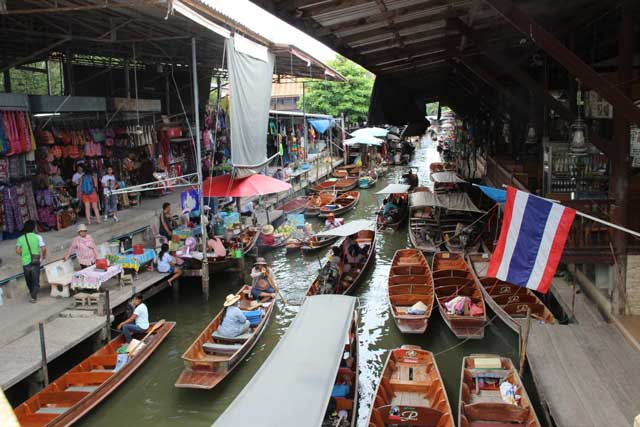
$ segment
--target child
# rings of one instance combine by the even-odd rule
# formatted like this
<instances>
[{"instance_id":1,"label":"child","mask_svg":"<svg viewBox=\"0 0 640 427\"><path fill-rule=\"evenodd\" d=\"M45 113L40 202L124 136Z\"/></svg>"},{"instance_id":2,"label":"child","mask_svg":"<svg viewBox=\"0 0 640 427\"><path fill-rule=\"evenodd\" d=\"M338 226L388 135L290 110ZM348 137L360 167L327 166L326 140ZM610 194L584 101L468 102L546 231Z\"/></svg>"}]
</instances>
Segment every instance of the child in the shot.
<instances>
[{"instance_id":1,"label":"child","mask_svg":"<svg viewBox=\"0 0 640 427\"><path fill-rule=\"evenodd\" d=\"M174 280L181 276L182 272L180 268L176 267L176 259L169 254L169 245L165 242L161 247L157 262L157 268L158 272L163 273L174 273L168 280L169 286L172 286Z\"/></svg>"}]
</instances>

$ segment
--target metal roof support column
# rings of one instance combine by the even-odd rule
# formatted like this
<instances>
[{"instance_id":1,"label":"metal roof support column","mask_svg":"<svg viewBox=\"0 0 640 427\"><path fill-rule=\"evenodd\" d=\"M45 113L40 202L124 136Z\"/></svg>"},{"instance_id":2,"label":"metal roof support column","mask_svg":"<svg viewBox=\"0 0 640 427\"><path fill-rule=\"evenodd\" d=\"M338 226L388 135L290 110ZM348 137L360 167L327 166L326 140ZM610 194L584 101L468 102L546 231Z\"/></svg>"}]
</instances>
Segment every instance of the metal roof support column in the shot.
<instances>
[{"instance_id":1,"label":"metal roof support column","mask_svg":"<svg viewBox=\"0 0 640 427\"><path fill-rule=\"evenodd\" d=\"M640 111L626 95L617 87L612 85L570 50L516 6L509 0L483 0L506 19L514 27L526 35L546 52L586 85L597 92L617 109L624 117L640 126Z\"/></svg>"},{"instance_id":2,"label":"metal roof support column","mask_svg":"<svg viewBox=\"0 0 640 427\"><path fill-rule=\"evenodd\" d=\"M629 208L628 200L629 196L630 156L630 123L620 110L614 106L614 139L616 146L612 160L612 180L615 202L612 208L612 217L615 223L625 227L628 226ZM633 0L624 0L621 9L621 23L618 41L618 71L617 76L620 90L629 94L631 93L632 67L633 55ZM616 260L617 276L613 283L612 290L612 314L626 315L626 305L627 295L626 291L627 241L627 234L621 231L615 230L613 234Z\"/></svg>"}]
</instances>

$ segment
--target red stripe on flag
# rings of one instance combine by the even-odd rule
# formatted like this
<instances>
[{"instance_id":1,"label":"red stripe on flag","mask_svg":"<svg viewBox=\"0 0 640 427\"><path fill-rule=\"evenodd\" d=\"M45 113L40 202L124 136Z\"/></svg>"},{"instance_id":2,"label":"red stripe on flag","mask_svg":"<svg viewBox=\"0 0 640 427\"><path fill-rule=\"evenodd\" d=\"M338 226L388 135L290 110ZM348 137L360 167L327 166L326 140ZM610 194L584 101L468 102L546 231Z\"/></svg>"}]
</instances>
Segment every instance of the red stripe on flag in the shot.
<instances>
[{"instance_id":1,"label":"red stripe on flag","mask_svg":"<svg viewBox=\"0 0 640 427\"><path fill-rule=\"evenodd\" d=\"M561 258L568 235L576 214L575 209L565 208L558 225L547 261L544 272L536 290L537 291L543 293L547 293L550 287L558 265Z\"/></svg>"},{"instance_id":2,"label":"red stripe on flag","mask_svg":"<svg viewBox=\"0 0 640 427\"><path fill-rule=\"evenodd\" d=\"M510 225L512 219L513 209L517 192L515 188L508 186L507 189L507 194L500 234L497 245L493 252L487 272L487 277L496 277L503 257L508 233Z\"/></svg>"}]
</instances>

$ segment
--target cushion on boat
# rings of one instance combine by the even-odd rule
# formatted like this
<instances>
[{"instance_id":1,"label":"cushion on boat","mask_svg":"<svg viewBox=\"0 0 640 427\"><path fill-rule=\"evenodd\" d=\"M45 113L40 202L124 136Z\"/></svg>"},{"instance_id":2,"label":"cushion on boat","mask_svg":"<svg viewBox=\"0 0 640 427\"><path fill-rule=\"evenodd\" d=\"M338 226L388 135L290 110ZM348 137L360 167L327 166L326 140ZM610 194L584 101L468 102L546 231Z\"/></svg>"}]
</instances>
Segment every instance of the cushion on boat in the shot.
<instances>
[{"instance_id":1,"label":"cushion on boat","mask_svg":"<svg viewBox=\"0 0 640 427\"><path fill-rule=\"evenodd\" d=\"M234 337L229 337L219 334L216 329L211 335L212 337L213 338L217 340L230 342L234 343L235 342L243 342L250 338L253 334L250 332L245 333L241 335Z\"/></svg>"},{"instance_id":2,"label":"cushion on boat","mask_svg":"<svg viewBox=\"0 0 640 427\"><path fill-rule=\"evenodd\" d=\"M238 344L231 344L209 343L204 343L202 346L204 351L207 353L213 353L218 354L229 355L235 353L242 346Z\"/></svg>"}]
</instances>

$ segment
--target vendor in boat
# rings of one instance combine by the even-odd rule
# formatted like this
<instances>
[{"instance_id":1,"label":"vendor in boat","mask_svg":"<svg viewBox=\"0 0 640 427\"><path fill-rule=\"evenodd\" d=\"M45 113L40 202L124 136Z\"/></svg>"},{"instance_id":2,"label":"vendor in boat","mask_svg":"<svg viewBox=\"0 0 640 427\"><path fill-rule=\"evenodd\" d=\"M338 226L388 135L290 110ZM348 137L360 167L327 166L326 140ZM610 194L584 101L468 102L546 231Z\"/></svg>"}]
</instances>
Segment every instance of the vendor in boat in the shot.
<instances>
[{"instance_id":1,"label":"vendor in boat","mask_svg":"<svg viewBox=\"0 0 640 427\"><path fill-rule=\"evenodd\" d=\"M250 322L239 307L240 295L229 294L226 298L224 304L224 310L222 314L222 321L216 332L223 336L231 338L239 336L249 331L250 329Z\"/></svg>"},{"instance_id":2,"label":"vendor in boat","mask_svg":"<svg viewBox=\"0 0 640 427\"><path fill-rule=\"evenodd\" d=\"M334 213L329 213L326 220L325 221L325 229L328 230L334 229L341 225L340 220L336 219Z\"/></svg>"},{"instance_id":3,"label":"vendor in boat","mask_svg":"<svg viewBox=\"0 0 640 427\"><path fill-rule=\"evenodd\" d=\"M133 334L143 333L146 332L149 327L149 323L148 310L146 304L143 303L142 295L139 293L133 296L132 302L134 310L131 316L127 319L119 324L117 329L122 330L126 341L128 344L132 339Z\"/></svg>"},{"instance_id":4,"label":"vendor in boat","mask_svg":"<svg viewBox=\"0 0 640 427\"><path fill-rule=\"evenodd\" d=\"M412 187L410 188L416 188L419 184L419 180L417 174L413 174L413 170L410 169L403 177L406 183Z\"/></svg>"},{"instance_id":5,"label":"vendor in boat","mask_svg":"<svg viewBox=\"0 0 640 427\"><path fill-rule=\"evenodd\" d=\"M398 213L399 207L395 196L390 196L384 205L383 210L383 216L386 218L392 218Z\"/></svg>"},{"instance_id":6,"label":"vendor in boat","mask_svg":"<svg viewBox=\"0 0 640 427\"><path fill-rule=\"evenodd\" d=\"M269 278L273 277L271 270L268 266L264 258L258 257L251 271L252 283L251 293L254 299L258 300L263 297L274 298L275 289L271 285Z\"/></svg>"}]
</instances>

